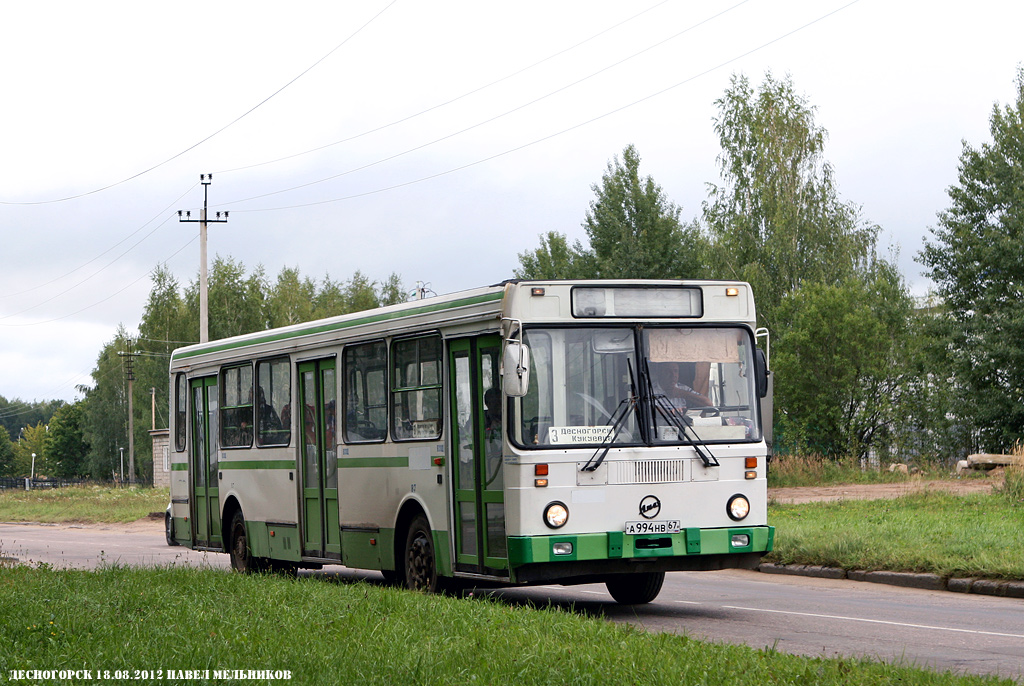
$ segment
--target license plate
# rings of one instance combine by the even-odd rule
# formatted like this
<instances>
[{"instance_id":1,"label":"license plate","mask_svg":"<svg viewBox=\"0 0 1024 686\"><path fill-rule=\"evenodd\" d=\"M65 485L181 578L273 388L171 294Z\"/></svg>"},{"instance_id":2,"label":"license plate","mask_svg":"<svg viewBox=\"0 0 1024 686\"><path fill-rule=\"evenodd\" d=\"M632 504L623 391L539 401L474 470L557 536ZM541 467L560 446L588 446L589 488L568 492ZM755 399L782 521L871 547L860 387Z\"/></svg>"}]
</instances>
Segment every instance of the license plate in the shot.
<instances>
[{"instance_id":1,"label":"license plate","mask_svg":"<svg viewBox=\"0 0 1024 686\"><path fill-rule=\"evenodd\" d=\"M645 521L627 521L625 524L625 534L672 534L681 532L681 522L678 520L647 520Z\"/></svg>"}]
</instances>

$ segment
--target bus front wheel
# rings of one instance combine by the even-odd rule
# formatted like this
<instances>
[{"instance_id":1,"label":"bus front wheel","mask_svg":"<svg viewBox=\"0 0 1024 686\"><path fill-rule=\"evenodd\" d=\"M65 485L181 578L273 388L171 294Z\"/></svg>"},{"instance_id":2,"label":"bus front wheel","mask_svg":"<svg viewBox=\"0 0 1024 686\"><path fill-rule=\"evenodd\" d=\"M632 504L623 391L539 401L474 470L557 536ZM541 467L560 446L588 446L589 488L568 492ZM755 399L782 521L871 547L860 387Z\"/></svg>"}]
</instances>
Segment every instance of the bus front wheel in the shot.
<instances>
[{"instance_id":1,"label":"bus front wheel","mask_svg":"<svg viewBox=\"0 0 1024 686\"><path fill-rule=\"evenodd\" d=\"M611 578L606 582L606 586L613 599L620 604L642 604L652 602L659 594L665 578L665 572L641 572L643 573L622 574Z\"/></svg>"},{"instance_id":2,"label":"bus front wheel","mask_svg":"<svg viewBox=\"0 0 1024 686\"><path fill-rule=\"evenodd\" d=\"M436 566L436 558L432 534L427 519L422 515L417 515L412 521L407 531L404 559L405 581L406 586L412 590L419 590L432 593L438 591L438 578Z\"/></svg>"}]
</instances>

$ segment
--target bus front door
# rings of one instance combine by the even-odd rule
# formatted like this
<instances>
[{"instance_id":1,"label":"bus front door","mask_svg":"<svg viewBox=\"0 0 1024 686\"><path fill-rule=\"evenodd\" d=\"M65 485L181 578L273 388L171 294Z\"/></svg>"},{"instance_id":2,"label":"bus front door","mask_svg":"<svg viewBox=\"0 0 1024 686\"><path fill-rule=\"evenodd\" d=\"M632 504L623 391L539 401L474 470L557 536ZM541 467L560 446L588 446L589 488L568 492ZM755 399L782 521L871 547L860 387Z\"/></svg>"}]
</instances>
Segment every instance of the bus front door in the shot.
<instances>
[{"instance_id":1,"label":"bus front door","mask_svg":"<svg viewBox=\"0 0 1024 686\"><path fill-rule=\"evenodd\" d=\"M218 461L219 432L218 413L218 385L216 375L191 380L192 416L192 427L190 497L193 542L200 548L220 548L222 544L219 500Z\"/></svg>"},{"instance_id":2,"label":"bus front door","mask_svg":"<svg viewBox=\"0 0 1024 686\"><path fill-rule=\"evenodd\" d=\"M456 570L506 576L508 568L503 483L502 428L503 412L499 379L500 337L495 334L468 339L455 340L450 344L451 406L453 453L456 460L453 471Z\"/></svg>"},{"instance_id":3,"label":"bus front door","mask_svg":"<svg viewBox=\"0 0 1024 686\"><path fill-rule=\"evenodd\" d=\"M336 364L334 358L299 363L298 367L300 388L299 393L302 403L300 454L303 551L307 556L341 559L338 494L337 440Z\"/></svg>"}]
</instances>

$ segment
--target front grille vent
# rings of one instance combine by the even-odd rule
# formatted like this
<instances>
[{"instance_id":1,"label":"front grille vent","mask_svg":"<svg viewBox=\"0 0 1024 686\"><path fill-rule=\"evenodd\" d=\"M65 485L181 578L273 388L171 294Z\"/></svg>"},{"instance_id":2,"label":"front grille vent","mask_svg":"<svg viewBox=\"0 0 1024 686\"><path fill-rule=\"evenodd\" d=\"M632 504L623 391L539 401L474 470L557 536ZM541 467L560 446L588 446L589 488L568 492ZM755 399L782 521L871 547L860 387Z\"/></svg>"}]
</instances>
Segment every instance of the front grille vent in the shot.
<instances>
[{"instance_id":1,"label":"front grille vent","mask_svg":"<svg viewBox=\"0 0 1024 686\"><path fill-rule=\"evenodd\" d=\"M687 460L681 459L669 459L667 460L646 460L615 462L609 463L609 483L622 485L631 484L652 484L682 482L686 480L685 471Z\"/></svg>"}]
</instances>

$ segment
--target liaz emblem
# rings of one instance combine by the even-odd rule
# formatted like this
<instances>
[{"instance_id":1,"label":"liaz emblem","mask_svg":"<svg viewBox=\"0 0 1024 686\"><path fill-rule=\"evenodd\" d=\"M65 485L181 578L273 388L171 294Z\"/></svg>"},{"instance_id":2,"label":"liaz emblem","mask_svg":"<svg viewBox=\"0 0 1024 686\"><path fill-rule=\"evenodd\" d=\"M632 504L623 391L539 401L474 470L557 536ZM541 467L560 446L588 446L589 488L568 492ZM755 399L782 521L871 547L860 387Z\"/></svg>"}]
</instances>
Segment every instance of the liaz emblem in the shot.
<instances>
[{"instance_id":1,"label":"liaz emblem","mask_svg":"<svg viewBox=\"0 0 1024 686\"><path fill-rule=\"evenodd\" d=\"M655 495L647 495L640 501L639 510L639 514L646 519L653 519L659 515L661 507L661 502Z\"/></svg>"}]
</instances>

